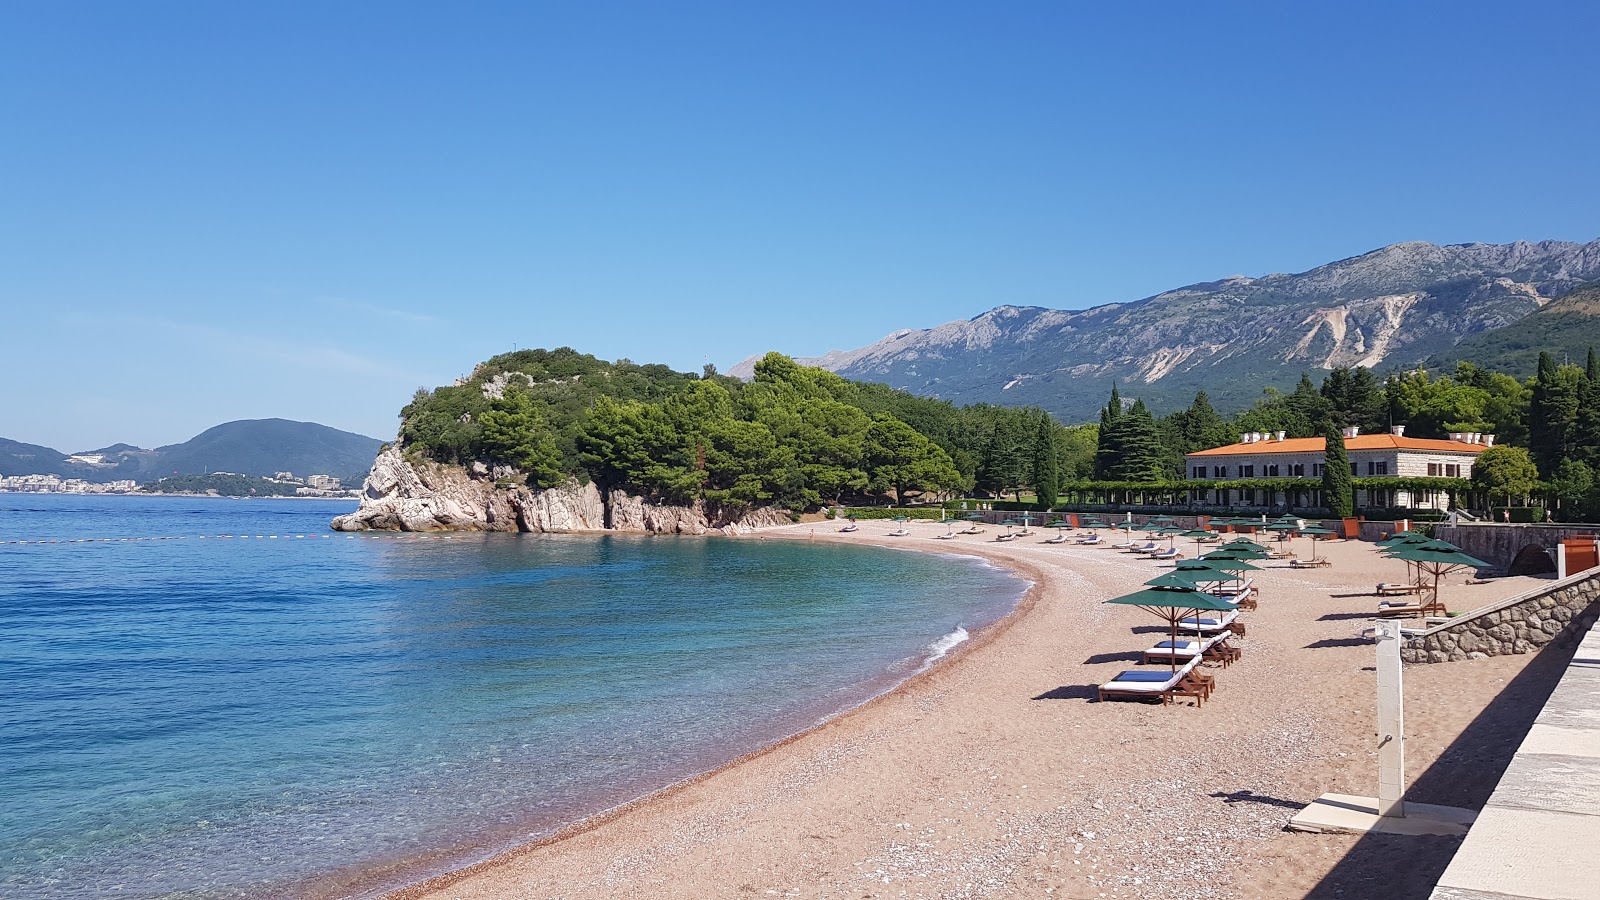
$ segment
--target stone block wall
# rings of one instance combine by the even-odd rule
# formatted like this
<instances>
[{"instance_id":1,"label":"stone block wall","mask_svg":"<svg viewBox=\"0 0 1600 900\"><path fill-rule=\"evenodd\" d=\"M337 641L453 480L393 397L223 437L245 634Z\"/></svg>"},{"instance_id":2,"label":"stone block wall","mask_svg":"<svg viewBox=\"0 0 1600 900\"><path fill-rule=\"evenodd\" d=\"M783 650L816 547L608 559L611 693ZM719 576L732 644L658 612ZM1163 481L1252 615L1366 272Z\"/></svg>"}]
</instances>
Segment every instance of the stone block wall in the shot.
<instances>
[{"instance_id":1,"label":"stone block wall","mask_svg":"<svg viewBox=\"0 0 1600 900\"><path fill-rule=\"evenodd\" d=\"M1600 616L1600 570L1590 570L1457 617L1409 638L1400 651L1406 663L1437 663L1534 652L1548 645L1580 640Z\"/></svg>"}]
</instances>

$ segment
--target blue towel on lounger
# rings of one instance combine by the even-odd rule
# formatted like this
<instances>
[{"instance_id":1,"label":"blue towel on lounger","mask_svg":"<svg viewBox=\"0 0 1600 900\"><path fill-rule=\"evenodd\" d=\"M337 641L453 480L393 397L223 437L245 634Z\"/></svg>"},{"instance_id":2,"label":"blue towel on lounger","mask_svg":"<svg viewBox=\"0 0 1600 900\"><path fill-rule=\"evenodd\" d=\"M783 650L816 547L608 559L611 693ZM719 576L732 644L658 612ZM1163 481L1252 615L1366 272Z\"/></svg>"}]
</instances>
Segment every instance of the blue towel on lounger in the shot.
<instances>
[{"instance_id":1,"label":"blue towel on lounger","mask_svg":"<svg viewBox=\"0 0 1600 900\"><path fill-rule=\"evenodd\" d=\"M1118 675L1113 681L1145 681L1164 682L1170 679L1172 675L1171 671L1165 672L1129 670Z\"/></svg>"}]
</instances>

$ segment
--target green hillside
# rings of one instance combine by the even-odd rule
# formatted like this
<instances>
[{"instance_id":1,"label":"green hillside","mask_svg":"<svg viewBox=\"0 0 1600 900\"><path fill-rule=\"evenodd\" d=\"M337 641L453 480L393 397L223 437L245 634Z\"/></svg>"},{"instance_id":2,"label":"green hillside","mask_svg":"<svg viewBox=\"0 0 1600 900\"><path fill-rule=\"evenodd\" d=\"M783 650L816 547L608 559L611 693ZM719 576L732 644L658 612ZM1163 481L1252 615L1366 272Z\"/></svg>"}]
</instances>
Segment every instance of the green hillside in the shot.
<instances>
[{"instance_id":1,"label":"green hillside","mask_svg":"<svg viewBox=\"0 0 1600 900\"><path fill-rule=\"evenodd\" d=\"M1600 283L1593 283L1555 300L1542 308L1504 327L1465 338L1452 349L1432 357L1427 364L1429 368L1449 371L1461 360L1470 361L1482 368L1523 377L1534 376L1539 352L1548 349L1557 360L1583 361L1590 347L1600 347Z\"/></svg>"}]
</instances>

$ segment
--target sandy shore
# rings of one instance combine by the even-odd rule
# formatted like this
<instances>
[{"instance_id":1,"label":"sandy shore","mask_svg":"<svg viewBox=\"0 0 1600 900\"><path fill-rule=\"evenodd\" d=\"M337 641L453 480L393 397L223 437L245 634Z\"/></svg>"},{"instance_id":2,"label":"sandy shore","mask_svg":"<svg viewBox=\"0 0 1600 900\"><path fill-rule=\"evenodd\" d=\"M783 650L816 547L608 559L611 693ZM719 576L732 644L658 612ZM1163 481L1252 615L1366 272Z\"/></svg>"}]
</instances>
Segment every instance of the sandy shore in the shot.
<instances>
[{"instance_id":1,"label":"sandy shore","mask_svg":"<svg viewBox=\"0 0 1600 900\"><path fill-rule=\"evenodd\" d=\"M779 746L549 840L401 892L395 898L1020 897L1425 897L1458 842L1447 838L1364 839L1283 832L1292 811L1327 790L1370 795L1376 790L1374 645L1358 637L1376 605L1373 584L1402 577L1404 564L1380 558L1367 543L1323 544L1332 568L1296 571L1274 561L1259 563L1260 609L1247 613L1242 661L1214 673L1218 690L1203 708L1095 701L1093 686L1132 666L1166 627L1146 612L1099 602L1134 589L1162 566L1109 549L1040 544L1044 535L1001 544L982 536L939 541L939 526L912 524L912 537L889 537L890 523L866 522L851 536L809 524L745 539L840 540L980 555L1018 570L1036 583L1019 610L924 675L872 703ZM1407 756L1415 800L1480 808L1564 662L1553 654L1407 668ZM1466 586L1458 575L1442 593L1451 609L1466 610L1531 587L1531 577Z\"/></svg>"}]
</instances>

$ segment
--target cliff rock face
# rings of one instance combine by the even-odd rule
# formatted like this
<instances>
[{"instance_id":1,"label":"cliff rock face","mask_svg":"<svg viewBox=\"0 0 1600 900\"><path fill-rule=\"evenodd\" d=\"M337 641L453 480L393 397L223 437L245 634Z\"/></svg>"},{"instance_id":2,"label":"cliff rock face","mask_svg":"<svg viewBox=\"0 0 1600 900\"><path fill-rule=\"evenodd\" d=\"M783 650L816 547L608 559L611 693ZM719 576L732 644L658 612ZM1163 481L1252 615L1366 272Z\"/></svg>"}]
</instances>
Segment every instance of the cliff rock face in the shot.
<instances>
[{"instance_id":1,"label":"cliff rock face","mask_svg":"<svg viewBox=\"0 0 1600 900\"><path fill-rule=\"evenodd\" d=\"M668 506L616 491L604 497L594 484L569 484L546 490L533 490L519 482L504 485L496 479L508 473L477 465L470 469L408 459L398 447L389 447L378 454L366 479L359 510L333 520L332 527L339 531L475 531L556 533L609 530L631 532L701 534L714 530L736 531L789 523L786 514L772 509L755 509L733 518L698 502L691 506Z\"/></svg>"}]
</instances>

